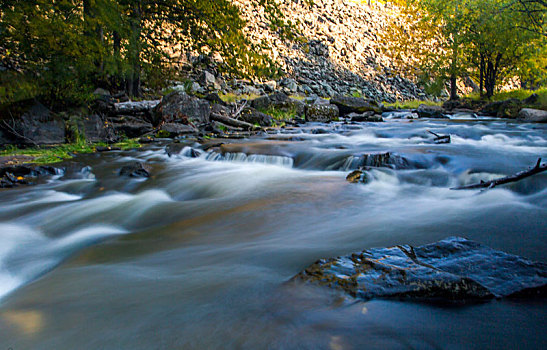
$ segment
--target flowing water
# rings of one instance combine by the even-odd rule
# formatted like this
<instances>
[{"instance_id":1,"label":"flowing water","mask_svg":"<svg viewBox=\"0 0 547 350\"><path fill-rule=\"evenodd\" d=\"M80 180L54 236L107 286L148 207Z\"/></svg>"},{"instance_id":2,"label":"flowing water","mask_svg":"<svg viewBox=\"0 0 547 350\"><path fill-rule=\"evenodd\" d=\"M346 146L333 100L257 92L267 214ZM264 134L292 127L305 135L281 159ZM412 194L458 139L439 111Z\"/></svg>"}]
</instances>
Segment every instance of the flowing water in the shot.
<instances>
[{"instance_id":1,"label":"flowing water","mask_svg":"<svg viewBox=\"0 0 547 350\"><path fill-rule=\"evenodd\" d=\"M0 191L0 349L147 349L166 348L191 349L246 348L360 349L547 348L547 307L544 300L496 300L481 304L445 305L389 300L354 301L325 288L284 283L318 258L337 256L368 248L406 244L422 245L451 236L462 236L504 251L547 262L547 173L487 191L454 191L449 188L515 173L534 165L539 157L547 158L547 125L518 124L501 120L449 121L418 121L392 120L385 123L313 125L215 147L188 144L168 156L165 145L152 145L139 150L79 156L76 160L92 166L92 172L66 179L59 176L37 186ZM368 184L350 184L344 179L351 170L365 164L362 154L392 152L392 168L372 168ZM120 167L136 160L151 163L153 176L145 180L117 176ZM451 144L435 145L427 131L453 135Z\"/></svg>"}]
</instances>

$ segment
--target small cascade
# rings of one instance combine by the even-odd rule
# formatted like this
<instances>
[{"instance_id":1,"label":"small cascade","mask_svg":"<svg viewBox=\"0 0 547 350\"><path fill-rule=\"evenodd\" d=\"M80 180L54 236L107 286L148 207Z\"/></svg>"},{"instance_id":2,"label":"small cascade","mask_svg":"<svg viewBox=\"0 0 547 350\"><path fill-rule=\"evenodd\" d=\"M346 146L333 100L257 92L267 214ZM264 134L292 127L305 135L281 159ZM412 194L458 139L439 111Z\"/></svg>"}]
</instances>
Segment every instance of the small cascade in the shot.
<instances>
[{"instance_id":1,"label":"small cascade","mask_svg":"<svg viewBox=\"0 0 547 350\"><path fill-rule=\"evenodd\" d=\"M205 154L205 159L209 161L218 161L239 162L254 163L275 165L278 166L292 168L294 164L294 159L290 157L284 156L267 155L257 154L252 154L248 155L244 153L228 153L223 154L216 152L212 151Z\"/></svg>"}]
</instances>

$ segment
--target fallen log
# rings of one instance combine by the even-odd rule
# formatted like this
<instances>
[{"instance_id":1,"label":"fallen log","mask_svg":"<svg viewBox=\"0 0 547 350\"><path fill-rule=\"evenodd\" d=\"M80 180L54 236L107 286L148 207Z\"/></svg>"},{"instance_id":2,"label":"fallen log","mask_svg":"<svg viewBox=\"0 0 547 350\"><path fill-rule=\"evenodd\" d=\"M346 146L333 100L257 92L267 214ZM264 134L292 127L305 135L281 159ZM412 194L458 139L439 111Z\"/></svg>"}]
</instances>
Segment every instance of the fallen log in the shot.
<instances>
[{"instance_id":1,"label":"fallen log","mask_svg":"<svg viewBox=\"0 0 547 350\"><path fill-rule=\"evenodd\" d=\"M451 136L449 135L440 135L433 132L429 130L427 130L428 132L436 137L433 141L437 144L447 144L451 143Z\"/></svg>"},{"instance_id":2,"label":"fallen log","mask_svg":"<svg viewBox=\"0 0 547 350\"><path fill-rule=\"evenodd\" d=\"M210 118L212 120L220 122L227 125L240 128L245 128L243 129L250 130L258 129L261 127L258 127L252 124L232 118L215 113L211 113Z\"/></svg>"},{"instance_id":3,"label":"fallen log","mask_svg":"<svg viewBox=\"0 0 547 350\"><path fill-rule=\"evenodd\" d=\"M162 101L158 100L146 100L144 101L132 101L117 103L114 104L114 111L113 109L114 114L118 115L122 114L127 115L132 115L141 113L145 113L150 111L158 105Z\"/></svg>"},{"instance_id":4,"label":"fallen log","mask_svg":"<svg viewBox=\"0 0 547 350\"><path fill-rule=\"evenodd\" d=\"M451 188L451 190L456 190L477 189L481 188L490 189L500 185L518 181L523 179L545 171L547 170L547 164L541 165L541 158L539 158L536 164L533 168L523 171L516 174L498 179L485 182L485 181L475 184Z\"/></svg>"}]
</instances>

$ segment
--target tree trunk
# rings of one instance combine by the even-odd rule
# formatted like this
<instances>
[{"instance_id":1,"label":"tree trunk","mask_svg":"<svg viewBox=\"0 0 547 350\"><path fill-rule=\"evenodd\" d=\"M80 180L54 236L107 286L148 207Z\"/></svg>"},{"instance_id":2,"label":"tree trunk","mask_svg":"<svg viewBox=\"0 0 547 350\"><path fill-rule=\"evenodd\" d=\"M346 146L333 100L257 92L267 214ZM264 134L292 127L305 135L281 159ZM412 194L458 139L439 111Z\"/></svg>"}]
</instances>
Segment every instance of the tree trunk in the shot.
<instances>
[{"instance_id":1,"label":"tree trunk","mask_svg":"<svg viewBox=\"0 0 547 350\"><path fill-rule=\"evenodd\" d=\"M485 61L484 56L482 53L480 56L480 69L479 67L480 73L480 78L479 76L480 84L480 96L483 97L484 95L484 83L485 65Z\"/></svg>"},{"instance_id":2,"label":"tree trunk","mask_svg":"<svg viewBox=\"0 0 547 350\"><path fill-rule=\"evenodd\" d=\"M455 100L459 99L457 92L457 78L455 74L452 74L450 78L450 100Z\"/></svg>"},{"instance_id":3,"label":"tree trunk","mask_svg":"<svg viewBox=\"0 0 547 350\"><path fill-rule=\"evenodd\" d=\"M133 97L137 97L140 96L141 74L141 63L140 59L142 47L141 37L142 23L142 10L141 6L142 0L137 0L132 4L131 13L131 31L129 47L129 59L131 68L126 81L126 89L128 94Z\"/></svg>"}]
</instances>

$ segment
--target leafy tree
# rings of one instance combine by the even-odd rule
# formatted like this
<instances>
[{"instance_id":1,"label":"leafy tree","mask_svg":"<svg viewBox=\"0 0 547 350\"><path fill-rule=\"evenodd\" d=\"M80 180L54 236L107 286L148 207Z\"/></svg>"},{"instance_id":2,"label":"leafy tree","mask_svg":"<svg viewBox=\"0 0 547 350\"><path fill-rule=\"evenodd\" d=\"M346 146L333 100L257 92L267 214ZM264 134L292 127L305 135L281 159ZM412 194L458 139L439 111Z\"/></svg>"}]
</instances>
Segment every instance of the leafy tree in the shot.
<instances>
[{"instance_id":1,"label":"leafy tree","mask_svg":"<svg viewBox=\"0 0 547 350\"><path fill-rule=\"evenodd\" d=\"M486 97L492 97L497 86L506 78L519 73L534 74L540 77L545 71L545 65L541 66L543 61L536 59L545 50L537 49L545 46L545 36L541 34L545 29L544 21L545 15L544 0L409 0L397 2L417 14L413 27L416 31L408 34L429 39L428 46L433 42L435 46L427 56L419 47L419 42L407 47L410 51L407 55L416 54L422 70L430 72L435 77L450 80L451 99L456 98L456 77L473 76L479 80L481 93L485 90ZM531 2L536 7L531 7Z\"/></svg>"},{"instance_id":2,"label":"leafy tree","mask_svg":"<svg viewBox=\"0 0 547 350\"><path fill-rule=\"evenodd\" d=\"M78 103L85 100L94 87L99 86L123 89L132 96L140 95L142 81L164 80L174 65L174 52L177 46L182 46L182 50L208 54L219 52L225 61L222 70L244 76L257 76L272 75L276 73L276 67L262 51L253 46L242 30L246 23L241 18L237 7L228 0L160 0L0 0L0 103L6 103L34 96L41 96L49 101L62 101L66 103ZM275 0L259 0L270 12L276 9Z\"/></svg>"}]
</instances>

